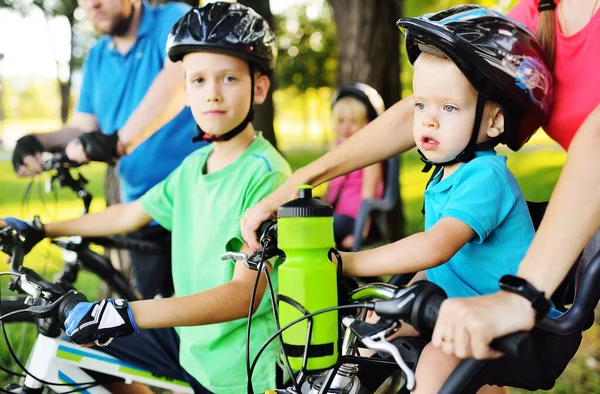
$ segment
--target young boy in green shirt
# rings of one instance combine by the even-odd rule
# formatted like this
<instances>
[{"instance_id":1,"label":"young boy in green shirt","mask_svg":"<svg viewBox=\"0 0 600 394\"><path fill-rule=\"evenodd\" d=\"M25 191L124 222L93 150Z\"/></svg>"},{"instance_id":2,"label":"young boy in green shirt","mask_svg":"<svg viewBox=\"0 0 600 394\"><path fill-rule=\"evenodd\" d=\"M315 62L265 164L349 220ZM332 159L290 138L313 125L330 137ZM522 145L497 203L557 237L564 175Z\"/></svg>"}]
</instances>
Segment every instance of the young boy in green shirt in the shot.
<instances>
[{"instance_id":1,"label":"young boy in green shirt","mask_svg":"<svg viewBox=\"0 0 600 394\"><path fill-rule=\"evenodd\" d=\"M0 228L8 225L23 231L31 244L42 238L70 235L99 236L132 232L154 220L172 232L173 279L176 297L127 303L123 300L103 300L98 303L79 303L69 314L65 324L67 333L75 343L82 344L138 333L129 338L115 341L101 349L123 360L160 375L189 381L196 392L238 394L246 391L246 368L245 364L246 324L252 290L257 273L238 263L220 261L220 255L228 251L253 252L242 242L239 221L246 210L276 189L291 174L287 161L252 127L253 103L260 104L265 100L270 84L268 75L272 72L276 58L275 37L262 17L249 8L236 3L211 3L191 10L173 26L167 45L171 61L183 60L187 100L198 126L199 138L214 142L192 153L169 177L132 203L111 206L103 212L68 221L47 224L41 229L12 217L0 222ZM261 277L255 301L250 343L252 358L275 329L268 293L264 298L266 281ZM275 387L277 348L273 346L262 355L253 376L254 388L259 392ZM131 385L124 391L133 392Z\"/></svg>"}]
</instances>

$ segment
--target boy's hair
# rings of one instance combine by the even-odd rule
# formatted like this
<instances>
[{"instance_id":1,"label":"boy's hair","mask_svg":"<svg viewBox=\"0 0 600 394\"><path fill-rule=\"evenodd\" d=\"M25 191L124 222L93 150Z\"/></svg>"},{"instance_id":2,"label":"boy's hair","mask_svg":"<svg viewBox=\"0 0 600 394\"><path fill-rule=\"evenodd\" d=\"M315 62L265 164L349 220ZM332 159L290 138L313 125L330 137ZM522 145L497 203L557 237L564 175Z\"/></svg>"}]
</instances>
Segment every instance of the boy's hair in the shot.
<instances>
[{"instance_id":1,"label":"boy's hair","mask_svg":"<svg viewBox=\"0 0 600 394\"><path fill-rule=\"evenodd\" d=\"M274 34L265 20L251 8L238 3L220 2L214 2L201 7L195 7L174 24L167 40L167 52L170 60L175 62L181 60L185 54L192 52L203 51L222 53L247 60L253 66L257 67L262 74L271 75L276 64L277 52Z\"/></svg>"}]
</instances>

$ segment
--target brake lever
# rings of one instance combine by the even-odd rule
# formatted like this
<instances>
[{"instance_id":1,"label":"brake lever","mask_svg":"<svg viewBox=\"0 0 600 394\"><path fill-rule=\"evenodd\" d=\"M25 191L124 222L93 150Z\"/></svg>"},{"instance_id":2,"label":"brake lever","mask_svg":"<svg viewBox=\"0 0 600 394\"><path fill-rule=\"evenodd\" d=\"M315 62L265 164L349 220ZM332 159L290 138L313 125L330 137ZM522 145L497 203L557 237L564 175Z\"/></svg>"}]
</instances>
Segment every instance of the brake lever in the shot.
<instances>
[{"instance_id":1,"label":"brake lever","mask_svg":"<svg viewBox=\"0 0 600 394\"><path fill-rule=\"evenodd\" d=\"M258 271L258 268L262 261L265 261L273 257L278 256L284 256L284 252L276 247L269 247L265 249L261 248L259 249L249 256L243 252L227 252L220 255L221 260L233 260L242 261L245 267L254 271Z\"/></svg>"},{"instance_id":2,"label":"brake lever","mask_svg":"<svg viewBox=\"0 0 600 394\"><path fill-rule=\"evenodd\" d=\"M358 320L351 317L347 317L343 319L343 324L351 329L358 339L367 347L372 350L384 352L391 355L405 375L408 389L413 390L415 383L415 379L414 372L408 366L402 358L396 346L386 340L385 337L399 326L399 320L382 318L377 323L373 324Z\"/></svg>"},{"instance_id":3,"label":"brake lever","mask_svg":"<svg viewBox=\"0 0 600 394\"><path fill-rule=\"evenodd\" d=\"M413 390L415 386L415 377L414 373L407 365L402 358L397 347L385 340L385 332L382 331L372 336L366 337L361 339L362 343L370 349L372 350L379 351L390 354L394 359L402 371L404 372L406 380L406 386L409 391Z\"/></svg>"},{"instance_id":4,"label":"brake lever","mask_svg":"<svg viewBox=\"0 0 600 394\"><path fill-rule=\"evenodd\" d=\"M247 263L251 266L257 268L250 268L258 271L258 267L262 261L266 261L274 257L278 256L283 257L285 256L284 252L275 246L271 246L273 247L260 248L247 258Z\"/></svg>"},{"instance_id":5,"label":"brake lever","mask_svg":"<svg viewBox=\"0 0 600 394\"><path fill-rule=\"evenodd\" d=\"M32 316L39 318L46 318L56 316L58 315L58 310L60 306L62 301L69 296L73 295L78 294L75 290L69 290L69 291L53 302L48 305L40 306L30 306L27 310Z\"/></svg>"}]
</instances>

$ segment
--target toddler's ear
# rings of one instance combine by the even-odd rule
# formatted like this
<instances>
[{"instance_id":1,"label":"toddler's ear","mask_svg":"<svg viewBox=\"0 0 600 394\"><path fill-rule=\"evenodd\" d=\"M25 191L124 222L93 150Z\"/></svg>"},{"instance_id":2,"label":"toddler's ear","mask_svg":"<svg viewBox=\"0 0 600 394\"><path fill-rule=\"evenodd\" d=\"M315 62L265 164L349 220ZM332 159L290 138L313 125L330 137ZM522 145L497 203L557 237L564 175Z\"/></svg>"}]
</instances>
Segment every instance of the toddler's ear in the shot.
<instances>
[{"instance_id":1,"label":"toddler's ear","mask_svg":"<svg viewBox=\"0 0 600 394\"><path fill-rule=\"evenodd\" d=\"M504 116L502 110L499 106L495 105L491 111L489 119L489 125L487 133L488 137L492 138L496 137L500 135L504 132Z\"/></svg>"}]
</instances>

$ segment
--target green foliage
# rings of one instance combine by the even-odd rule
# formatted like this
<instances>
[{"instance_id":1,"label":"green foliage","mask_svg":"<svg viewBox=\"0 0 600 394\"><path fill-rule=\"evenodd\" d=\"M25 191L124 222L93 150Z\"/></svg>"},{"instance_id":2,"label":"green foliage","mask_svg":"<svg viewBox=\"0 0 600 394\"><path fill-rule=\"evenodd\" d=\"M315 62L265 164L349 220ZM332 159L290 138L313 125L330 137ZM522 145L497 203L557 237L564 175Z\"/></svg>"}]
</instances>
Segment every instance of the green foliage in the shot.
<instances>
[{"instance_id":1,"label":"green foliage","mask_svg":"<svg viewBox=\"0 0 600 394\"><path fill-rule=\"evenodd\" d=\"M334 24L329 6L325 4L316 15L307 16L307 6L298 6L292 7L283 15L274 15L279 48L278 53L278 62L275 75L279 88L285 88L293 86L300 92L304 92L310 88L317 88L327 86L334 86L336 75L338 54Z\"/></svg>"},{"instance_id":2,"label":"green foliage","mask_svg":"<svg viewBox=\"0 0 600 394\"><path fill-rule=\"evenodd\" d=\"M3 80L4 98L4 120L17 119L21 120L30 119L38 119L43 118L48 119L55 118L59 114L60 108L59 94L56 88L57 84L55 80L41 79L30 79L24 86L19 86L21 81L11 80L6 78Z\"/></svg>"}]
</instances>

